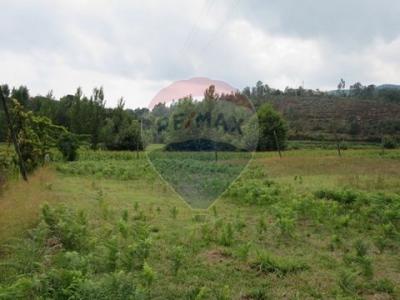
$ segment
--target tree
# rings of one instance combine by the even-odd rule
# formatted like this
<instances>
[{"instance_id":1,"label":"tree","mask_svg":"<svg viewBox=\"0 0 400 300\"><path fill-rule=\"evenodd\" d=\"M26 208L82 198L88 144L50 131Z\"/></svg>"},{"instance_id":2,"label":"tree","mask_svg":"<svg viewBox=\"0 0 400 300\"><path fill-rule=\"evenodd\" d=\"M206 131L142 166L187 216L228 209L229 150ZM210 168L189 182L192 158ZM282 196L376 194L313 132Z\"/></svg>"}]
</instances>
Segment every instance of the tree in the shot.
<instances>
[{"instance_id":1,"label":"tree","mask_svg":"<svg viewBox=\"0 0 400 300\"><path fill-rule=\"evenodd\" d=\"M358 97L362 95L362 91L364 90L364 86L359 82L354 83L356 84L350 86L350 95L353 96Z\"/></svg>"},{"instance_id":2,"label":"tree","mask_svg":"<svg viewBox=\"0 0 400 300\"><path fill-rule=\"evenodd\" d=\"M345 89L346 84L343 78L341 78L339 83L338 86L338 90L340 91Z\"/></svg>"},{"instance_id":3,"label":"tree","mask_svg":"<svg viewBox=\"0 0 400 300\"><path fill-rule=\"evenodd\" d=\"M29 92L28 88L25 86L21 86L18 88L13 88L11 94L11 98L16 99L23 107L27 108L29 105L29 98L30 100Z\"/></svg>"},{"instance_id":4,"label":"tree","mask_svg":"<svg viewBox=\"0 0 400 300\"><path fill-rule=\"evenodd\" d=\"M104 92L102 87L98 88L93 88L93 95L90 100L91 108L91 123L90 121L91 127L91 148L96 150L98 146L99 140L100 131L103 124L105 103L104 96Z\"/></svg>"},{"instance_id":5,"label":"tree","mask_svg":"<svg viewBox=\"0 0 400 300\"><path fill-rule=\"evenodd\" d=\"M10 103L11 105L10 113L11 125L10 131L12 131L15 140L14 144L18 144L19 151L18 155L20 156L26 171L31 172L44 162L45 158L50 152L50 148L54 143L55 139L62 133L67 132L64 127L52 124L51 120L46 117L39 116L35 116L32 111L26 111L17 99L11 99Z\"/></svg>"},{"instance_id":6,"label":"tree","mask_svg":"<svg viewBox=\"0 0 400 300\"><path fill-rule=\"evenodd\" d=\"M59 150L62 154L64 159L67 161L74 161L77 159L78 155L77 151L79 147L79 144L77 140L71 133L67 132L66 132L62 134L61 135L57 143L57 146Z\"/></svg>"},{"instance_id":7,"label":"tree","mask_svg":"<svg viewBox=\"0 0 400 300\"><path fill-rule=\"evenodd\" d=\"M286 123L281 114L274 110L270 104L265 104L260 107L257 113L258 117L259 127L259 136L258 151L265 151L276 150L281 149L285 149L287 140L288 128Z\"/></svg>"}]
</instances>

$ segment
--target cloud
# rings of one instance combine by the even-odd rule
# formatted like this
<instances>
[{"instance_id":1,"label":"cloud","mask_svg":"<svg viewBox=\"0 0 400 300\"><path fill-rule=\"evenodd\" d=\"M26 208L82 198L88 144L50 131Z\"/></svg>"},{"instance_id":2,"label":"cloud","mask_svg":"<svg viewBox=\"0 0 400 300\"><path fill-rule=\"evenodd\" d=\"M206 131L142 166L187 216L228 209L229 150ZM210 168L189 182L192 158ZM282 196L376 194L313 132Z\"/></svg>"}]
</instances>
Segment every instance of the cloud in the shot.
<instances>
[{"instance_id":1,"label":"cloud","mask_svg":"<svg viewBox=\"0 0 400 300\"><path fill-rule=\"evenodd\" d=\"M274 87L298 86L304 81L306 87L327 89L334 88L339 78L344 77L348 82L361 81L367 83L398 83L400 71L399 46L400 37L398 16L400 12L400 2L393 0L371 1L341 0L335 1L243 0L141 1L98 1L58 0L16 1L4 0L0 13L0 77L11 85L27 85L33 95L53 89L56 96L72 93L80 85L88 95L94 86L103 85L110 105L114 105L119 97L125 96L127 107L146 106L159 90L174 81L201 76L223 80L239 88L249 85L261 80Z\"/></svg>"}]
</instances>

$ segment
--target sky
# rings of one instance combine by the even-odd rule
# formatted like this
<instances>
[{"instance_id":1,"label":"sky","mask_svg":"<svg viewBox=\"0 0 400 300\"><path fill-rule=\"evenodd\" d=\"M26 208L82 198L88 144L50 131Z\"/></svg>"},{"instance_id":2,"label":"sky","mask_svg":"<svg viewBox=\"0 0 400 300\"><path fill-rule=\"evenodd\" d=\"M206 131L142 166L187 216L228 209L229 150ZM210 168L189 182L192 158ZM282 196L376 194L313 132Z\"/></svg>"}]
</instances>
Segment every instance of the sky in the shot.
<instances>
[{"instance_id":1,"label":"sky","mask_svg":"<svg viewBox=\"0 0 400 300\"><path fill-rule=\"evenodd\" d=\"M258 0L118 0L0 0L0 77L2 82L13 86L26 85L32 95L45 94L52 90L55 97L74 93L79 85L89 97L94 87L103 86L108 106L114 106L120 97L124 97L128 108L147 107L157 92L175 81L198 77L205 77L226 82L238 89L253 85L259 80L274 88L297 87L302 85L306 88L326 90L335 89L340 78L344 78L348 86L358 81L368 84L400 83L400 1L396 0Z\"/></svg>"}]
</instances>

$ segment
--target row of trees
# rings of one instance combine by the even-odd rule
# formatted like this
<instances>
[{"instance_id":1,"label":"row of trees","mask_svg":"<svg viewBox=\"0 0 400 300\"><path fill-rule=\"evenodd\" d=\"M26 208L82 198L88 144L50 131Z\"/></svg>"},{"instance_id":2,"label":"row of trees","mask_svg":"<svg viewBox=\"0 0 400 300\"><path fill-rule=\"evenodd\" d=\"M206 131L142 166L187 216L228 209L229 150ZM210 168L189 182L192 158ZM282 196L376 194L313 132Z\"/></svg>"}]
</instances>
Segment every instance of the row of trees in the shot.
<instances>
[{"instance_id":1,"label":"row of trees","mask_svg":"<svg viewBox=\"0 0 400 300\"><path fill-rule=\"evenodd\" d=\"M75 134L80 141L88 142L91 148L96 149L102 145L108 149L119 150L132 150L143 149L144 144L140 136L140 121L138 116L139 110L136 112L124 108L125 102L121 98L116 108L105 108L106 103L103 88L94 88L91 96L87 97L83 95L82 91L79 87L74 95L67 95L56 101L51 92L44 96L30 97L29 91L25 86L20 87L11 89L10 98L15 99L20 104L24 111L32 111L34 115L46 117L53 123L63 127ZM4 141L7 137L7 133L4 118L1 118L0 131L0 140Z\"/></svg>"},{"instance_id":2,"label":"row of trees","mask_svg":"<svg viewBox=\"0 0 400 300\"><path fill-rule=\"evenodd\" d=\"M65 127L69 131L75 134L81 143L85 142L93 149L104 148L112 150L142 150L147 143L167 143L172 131L167 128L174 111L181 108L181 104L168 106L162 103L155 106L151 111L145 108L132 110L126 109L124 99L120 99L117 106L113 108L106 107L106 98L103 88L94 88L90 96L84 95L79 87L73 95L67 95L56 100L51 91L45 96L30 97L28 88L21 86L10 91L10 98L16 99L25 111L32 111L34 115L48 118L54 124ZM324 108L325 99L330 99L330 104L338 96L338 103L348 96L348 103L355 103L358 98L373 97L383 97L383 95L393 95L394 102L398 100L396 89L379 89L370 86L366 87L357 83L346 89L345 80L340 81L337 92L332 93L306 89L301 87L297 89L287 88L283 91L271 88L260 81L253 87L247 87L240 93L233 95L205 95L205 98L215 97L219 100L230 100L253 105L258 112L265 103L270 103L279 106L285 98L299 100L298 106L302 110L294 110L290 107L280 106L288 123L290 137L317 136L322 132L332 138L336 134L353 137L358 135L362 138L375 134L377 130L371 127L374 123L363 125L357 116L349 117L342 116L335 126L333 132L326 123L334 122L330 119L328 110ZM400 124L394 120L382 118L377 126L382 133L393 135L398 132ZM323 124L317 123L312 123L310 117L313 113L314 108L310 104L319 106L317 111L323 111L328 115ZM0 111L0 141L5 141L8 135L2 111ZM315 99L303 107L301 99ZM274 136L269 139L272 144L276 144ZM280 131L275 130L279 140ZM330 110L335 108L330 106Z\"/></svg>"},{"instance_id":3,"label":"row of trees","mask_svg":"<svg viewBox=\"0 0 400 300\"><path fill-rule=\"evenodd\" d=\"M26 113L36 117L41 117L73 134L81 143L86 142L93 150L101 147L111 150L142 150L146 143L169 143L183 134L175 130L171 125L175 122L174 118L177 114L188 115L197 110L200 117L204 117L210 112L210 118L219 123L216 129L203 129L203 135L211 140L217 138L227 143L235 144L239 148L245 148L254 147L255 133L258 125L254 125L250 122L243 127L246 139L236 136L234 132L227 130L234 115L243 119L250 119L250 115L246 115L246 111L254 111L251 103L243 93L239 93L228 95L217 95L213 86L206 90L203 103L198 103L189 97L181 100L170 106L160 103L151 110L145 109L139 109L133 110L125 109L125 101L121 98L115 108L106 108L106 102L103 88L94 88L91 96L85 96L79 87L73 95L67 95L56 100L51 91L45 96L30 97L28 88L22 86L9 91L9 97L15 101L22 113ZM5 141L8 136L7 127L2 117L1 119L0 140ZM276 148L275 135L272 143L263 143L262 149ZM275 132L281 140L282 130L278 129ZM232 103L230 107L220 103ZM193 134L199 133L197 128ZM273 111L270 106L267 111ZM188 129L184 132L187 136ZM284 147L284 142L279 146ZM3 88L8 90L8 86ZM238 125L233 123L234 127Z\"/></svg>"},{"instance_id":4,"label":"row of trees","mask_svg":"<svg viewBox=\"0 0 400 300\"><path fill-rule=\"evenodd\" d=\"M51 150L54 146L57 146L66 160L75 160L78 146L77 140L65 127L53 124L49 118L35 115L32 111L26 110L21 102L14 98L10 97L10 93L8 86L4 85L0 87L0 103L3 110L4 121L6 124L6 128L9 143L13 143L15 149L16 157L13 158L14 164L18 166L21 174L26 181L27 179L27 174L35 170L38 166L42 165L50 158ZM8 157L1 157L0 166L11 168L13 164L10 164Z\"/></svg>"},{"instance_id":5,"label":"row of trees","mask_svg":"<svg viewBox=\"0 0 400 300\"><path fill-rule=\"evenodd\" d=\"M400 86L389 85L385 85L377 87L376 85L364 85L360 82L356 82L347 89L345 80L341 79L337 87L337 90L331 91L323 91L310 89L306 89L300 85L298 88L287 87L283 90L272 88L260 81L257 82L254 87L245 87L242 92L246 96L253 101L254 105L257 107L261 106L263 102L266 98L277 96L315 97L327 96L330 97L347 97L356 99L358 98L380 100L397 103L400 103Z\"/></svg>"}]
</instances>

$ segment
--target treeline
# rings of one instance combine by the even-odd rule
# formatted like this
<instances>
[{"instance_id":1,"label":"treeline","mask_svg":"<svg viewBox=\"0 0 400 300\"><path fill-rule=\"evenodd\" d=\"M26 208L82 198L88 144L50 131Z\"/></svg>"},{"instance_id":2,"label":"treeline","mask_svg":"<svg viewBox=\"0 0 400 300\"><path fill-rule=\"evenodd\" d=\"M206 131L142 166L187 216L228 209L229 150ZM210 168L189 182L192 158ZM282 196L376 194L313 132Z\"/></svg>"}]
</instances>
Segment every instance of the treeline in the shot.
<instances>
[{"instance_id":1,"label":"treeline","mask_svg":"<svg viewBox=\"0 0 400 300\"><path fill-rule=\"evenodd\" d=\"M325 141L338 139L352 141L380 142L384 140L394 140L393 144L400 141L400 87L392 85L377 86L373 85L365 86L360 83L352 84L347 90L345 82L342 78L336 91L325 92L318 90L305 89L301 87L295 89L289 88L282 90L271 88L260 81L253 87L246 87L242 93L248 97L257 109L266 103L272 104L274 108L281 112L288 123L289 129L289 140L312 140Z\"/></svg>"},{"instance_id":2,"label":"treeline","mask_svg":"<svg viewBox=\"0 0 400 300\"><path fill-rule=\"evenodd\" d=\"M124 108L125 102L121 97L116 108L105 108L106 103L103 88L94 88L92 95L88 97L83 94L80 88L77 89L74 95L67 95L60 98L59 100L55 99L51 92L45 96L40 96L30 97L28 88L24 86L11 89L10 98L17 100L26 111L32 111L34 115L48 117L53 123L64 127L69 131L75 134L80 141L89 145L92 149L96 149L101 146L117 150L141 150L144 146L142 139L140 137L140 119L147 110L138 109L134 111ZM8 139L8 134L4 116L4 112L0 112L1 121L0 132L0 141L4 141Z\"/></svg>"},{"instance_id":3,"label":"treeline","mask_svg":"<svg viewBox=\"0 0 400 300\"><path fill-rule=\"evenodd\" d=\"M364 86L360 83L355 83L347 90L345 81L341 80L336 91L330 92L300 88L273 89L260 81L252 87L247 87L239 94L243 99L248 98L257 110L265 103L269 103L282 113L289 125L289 139L333 139L333 134L340 134L342 139L367 140L377 141L384 135L398 136L400 132L400 122L396 116L396 111L400 106L400 90L389 86L376 87L372 85ZM10 98L16 99L26 111L32 111L35 115L49 118L53 124L62 126L77 136L81 143L85 143L93 149L104 148L114 150L142 150L147 143L165 143L167 138L166 121L171 115L174 106L159 104L150 111L148 108L126 109L124 98L120 99L117 106L113 108L106 107L106 96L102 87L94 88L91 95L85 96L80 88L73 94L56 99L51 92L44 96L31 96L27 87L21 86L10 91ZM7 127L5 123L4 113L0 109L0 141L6 141L8 137Z\"/></svg>"},{"instance_id":4,"label":"treeline","mask_svg":"<svg viewBox=\"0 0 400 300\"><path fill-rule=\"evenodd\" d=\"M284 90L276 89L269 87L268 84L264 84L262 81L258 81L254 87L245 87L242 92L246 96L251 100L256 108L257 108L263 104L267 98L272 98L276 96L303 97L327 97L334 98L338 97L342 98L344 97L356 101L360 99L396 103L400 104L400 86L390 85L384 85L380 86L372 85L364 85L360 82L356 82L347 89L346 88L346 83L342 78L336 90L332 91L323 91L310 89L306 89L301 86L297 88L286 87Z\"/></svg>"}]
</instances>

